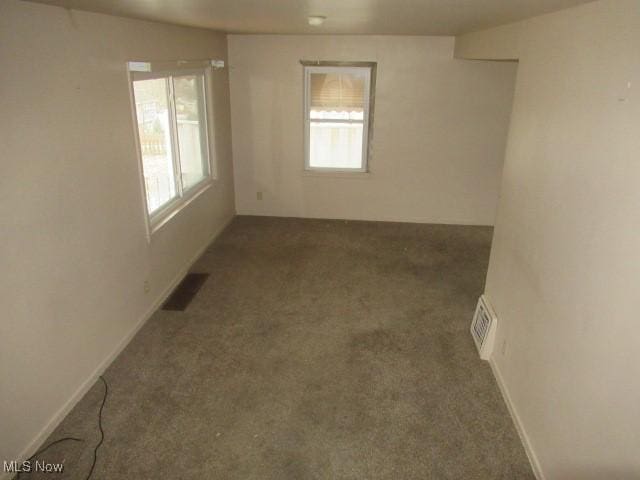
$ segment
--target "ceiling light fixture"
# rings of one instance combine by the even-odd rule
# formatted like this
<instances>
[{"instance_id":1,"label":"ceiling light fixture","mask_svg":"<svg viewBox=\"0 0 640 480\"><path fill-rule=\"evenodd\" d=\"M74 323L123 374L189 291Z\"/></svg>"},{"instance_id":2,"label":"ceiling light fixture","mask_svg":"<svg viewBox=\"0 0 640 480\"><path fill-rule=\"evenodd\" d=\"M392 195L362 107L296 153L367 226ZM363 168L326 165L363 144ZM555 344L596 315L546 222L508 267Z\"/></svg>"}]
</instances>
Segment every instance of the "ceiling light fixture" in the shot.
<instances>
[{"instance_id":1,"label":"ceiling light fixture","mask_svg":"<svg viewBox=\"0 0 640 480\"><path fill-rule=\"evenodd\" d=\"M323 16L310 16L309 15L308 20L309 25L314 26L319 26L323 24L327 17Z\"/></svg>"}]
</instances>

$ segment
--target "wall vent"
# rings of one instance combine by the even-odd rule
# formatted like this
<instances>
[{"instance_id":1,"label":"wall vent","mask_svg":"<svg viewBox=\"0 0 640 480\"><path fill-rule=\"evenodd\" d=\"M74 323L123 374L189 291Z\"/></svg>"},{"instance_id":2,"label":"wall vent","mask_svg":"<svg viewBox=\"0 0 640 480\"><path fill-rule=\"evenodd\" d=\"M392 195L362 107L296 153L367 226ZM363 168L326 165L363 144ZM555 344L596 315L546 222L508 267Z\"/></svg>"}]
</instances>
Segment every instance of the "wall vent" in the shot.
<instances>
[{"instance_id":1,"label":"wall vent","mask_svg":"<svg viewBox=\"0 0 640 480\"><path fill-rule=\"evenodd\" d=\"M494 312L484 294L479 298L471 326L471 333L481 358L487 361L490 357L492 352L497 324L497 319Z\"/></svg>"}]
</instances>

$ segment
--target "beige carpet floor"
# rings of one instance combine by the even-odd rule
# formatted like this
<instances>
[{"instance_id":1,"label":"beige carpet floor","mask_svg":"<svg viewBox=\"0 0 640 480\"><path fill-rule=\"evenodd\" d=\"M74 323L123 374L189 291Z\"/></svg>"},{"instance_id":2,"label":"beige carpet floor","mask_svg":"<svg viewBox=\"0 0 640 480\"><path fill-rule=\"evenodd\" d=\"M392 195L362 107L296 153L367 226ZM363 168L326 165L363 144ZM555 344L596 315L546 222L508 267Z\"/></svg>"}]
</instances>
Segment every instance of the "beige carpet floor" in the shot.
<instances>
[{"instance_id":1,"label":"beige carpet floor","mask_svg":"<svg viewBox=\"0 0 640 480\"><path fill-rule=\"evenodd\" d=\"M491 228L483 227L245 217L237 217L192 269L211 275L185 312L157 311L104 375L110 390L102 418L106 437L99 453L93 479L345 479L363 480L392 479L534 479L530 466L487 362L480 361L468 331L477 298L483 291L492 234ZM71 434L86 441L57 444L40 459L65 463L65 475L21 475L21 479L38 478L84 479L91 465L93 447L98 440L97 415L103 393L103 384L98 381L47 441Z\"/></svg>"}]
</instances>

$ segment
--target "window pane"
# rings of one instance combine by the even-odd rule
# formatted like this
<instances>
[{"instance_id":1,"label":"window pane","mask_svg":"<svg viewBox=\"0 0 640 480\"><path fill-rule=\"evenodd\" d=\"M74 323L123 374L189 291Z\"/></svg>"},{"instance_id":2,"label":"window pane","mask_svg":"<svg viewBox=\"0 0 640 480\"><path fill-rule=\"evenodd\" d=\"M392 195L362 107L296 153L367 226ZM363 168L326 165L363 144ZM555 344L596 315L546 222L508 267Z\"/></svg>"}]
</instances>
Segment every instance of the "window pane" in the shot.
<instances>
[{"instance_id":1,"label":"window pane","mask_svg":"<svg viewBox=\"0 0 640 480\"><path fill-rule=\"evenodd\" d=\"M309 168L359 169L363 167L363 142L365 105L366 71L358 72L351 71L311 72L309 76L308 94L309 128Z\"/></svg>"},{"instance_id":2,"label":"window pane","mask_svg":"<svg viewBox=\"0 0 640 480\"><path fill-rule=\"evenodd\" d=\"M206 138L204 113L203 82L203 75L190 75L186 76L174 77L174 89L181 172L183 189L186 190L196 184L209 175L209 165L206 146Z\"/></svg>"},{"instance_id":3,"label":"window pane","mask_svg":"<svg viewBox=\"0 0 640 480\"><path fill-rule=\"evenodd\" d=\"M358 169L362 167L362 157L363 123L319 123L311 121L310 126L310 150L309 163L310 167L325 168L337 168L344 169L349 168Z\"/></svg>"},{"instance_id":4,"label":"window pane","mask_svg":"<svg viewBox=\"0 0 640 480\"><path fill-rule=\"evenodd\" d=\"M149 213L153 212L176 196L175 179L172 157L171 138L169 123L170 119L167 96L167 83L165 79L151 79L149 80L138 80L133 82L138 128L142 158L144 179Z\"/></svg>"}]
</instances>

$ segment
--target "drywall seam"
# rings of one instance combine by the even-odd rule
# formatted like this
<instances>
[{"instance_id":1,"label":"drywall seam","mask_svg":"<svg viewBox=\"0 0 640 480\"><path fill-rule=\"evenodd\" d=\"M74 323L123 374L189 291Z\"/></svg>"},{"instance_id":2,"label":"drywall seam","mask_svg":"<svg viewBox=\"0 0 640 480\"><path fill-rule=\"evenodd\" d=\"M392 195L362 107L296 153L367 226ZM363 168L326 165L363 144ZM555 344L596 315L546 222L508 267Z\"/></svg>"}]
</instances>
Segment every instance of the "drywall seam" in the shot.
<instances>
[{"instance_id":1,"label":"drywall seam","mask_svg":"<svg viewBox=\"0 0 640 480\"><path fill-rule=\"evenodd\" d=\"M140 318L133 327L121 340L116 347L98 366L71 396L67 402L55 413L47 424L23 450L17 460L19 465L30 457L42 444L86 393L129 343L146 322L164 302L186 275L190 269L212 243L232 221L236 215L232 215L222 224L178 273L170 283L161 293L146 312ZM9 480L14 473L0 472L0 480Z\"/></svg>"},{"instance_id":2,"label":"drywall seam","mask_svg":"<svg viewBox=\"0 0 640 480\"><path fill-rule=\"evenodd\" d=\"M546 480L541 468L540 464L523 424L516 410L497 364L492 357L489 359L489 363L503 398L506 404L526 453L535 476L539 480Z\"/></svg>"}]
</instances>

